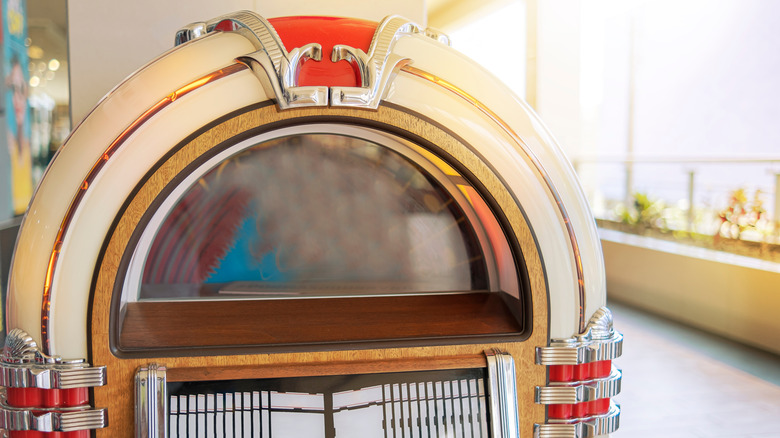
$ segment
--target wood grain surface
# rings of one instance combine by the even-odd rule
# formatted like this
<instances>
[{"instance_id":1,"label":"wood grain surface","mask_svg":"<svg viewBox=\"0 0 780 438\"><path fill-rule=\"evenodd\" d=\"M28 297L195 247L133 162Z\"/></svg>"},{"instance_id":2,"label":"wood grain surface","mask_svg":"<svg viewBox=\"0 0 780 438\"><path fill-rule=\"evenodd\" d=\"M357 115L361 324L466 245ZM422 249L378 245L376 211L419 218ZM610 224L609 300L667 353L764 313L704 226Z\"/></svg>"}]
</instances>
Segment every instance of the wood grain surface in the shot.
<instances>
[{"instance_id":1,"label":"wood grain surface","mask_svg":"<svg viewBox=\"0 0 780 438\"><path fill-rule=\"evenodd\" d=\"M106 249L99 262L92 303L90 359L93 364L107 366L108 385L94 389L95 406L108 408L109 426L95 433L100 438L131 437L134 433L134 375L138 367L153 363L167 366L172 379L183 381L190 379L221 379L368 373L485 366L484 351L493 347L508 352L515 358L521 436L531 436L534 422L544 422L544 407L533 402L535 385L545 385L546 369L534 363L535 347L548 344L547 293L543 269L533 236L518 206L493 172L472 150L447 132L418 117L395 108L384 106L375 111L328 108L278 111L271 105L235 115L206 130L171 154L138 189L107 238ZM258 127L292 121L304 123L308 120L322 121L322 117L339 117L343 123L381 125L422 138L433 144L481 181L509 222L510 232L516 237L523 255L530 282L531 306L530 336L524 342L478 342L448 345L406 346L402 343L392 348L322 350L318 351L265 354L208 355L191 354L179 356L169 354L165 357L122 359L112 353L110 328L112 296L118 277L120 261L127 250L130 238L144 213L169 181L196 158L236 136ZM193 339L185 342L193 345L199 336L208 336L207 318L229 319L235 316L228 309L215 306L211 314L188 318L184 314L176 316L182 321L181 333L172 336L180 341L157 339L153 342L184 342L188 329ZM317 323L305 330L317 330ZM143 330L143 323L139 321L137 330ZM359 332L357 325L351 332Z\"/></svg>"}]
</instances>

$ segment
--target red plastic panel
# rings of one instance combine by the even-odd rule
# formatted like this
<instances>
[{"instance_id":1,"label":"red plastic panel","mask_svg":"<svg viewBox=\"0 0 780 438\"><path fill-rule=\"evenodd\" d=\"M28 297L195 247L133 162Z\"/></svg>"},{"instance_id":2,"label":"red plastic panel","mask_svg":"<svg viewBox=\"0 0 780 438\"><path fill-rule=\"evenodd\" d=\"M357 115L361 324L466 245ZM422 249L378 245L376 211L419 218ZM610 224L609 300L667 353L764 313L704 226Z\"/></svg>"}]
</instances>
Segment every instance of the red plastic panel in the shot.
<instances>
[{"instance_id":1,"label":"red plastic panel","mask_svg":"<svg viewBox=\"0 0 780 438\"><path fill-rule=\"evenodd\" d=\"M610 400L609 398L605 398L592 401L575 404L570 404L548 405L548 418L553 419L568 419L583 418L598 415L603 415L609 412Z\"/></svg>"},{"instance_id":2,"label":"red plastic panel","mask_svg":"<svg viewBox=\"0 0 780 438\"><path fill-rule=\"evenodd\" d=\"M9 406L18 407L44 407L43 396L43 390L36 388L16 388L8 387L6 390L6 398Z\"/></svg>"},{"instance_id":3,"label":"red plastic panel","mask_svg":"<svg viewBox=\"0 0 780 438\"><path fill-rule=\"evenodd\" d=\"M554 365L549 367L549 378L550 382L565 382L584 381L599 378L609 377L611 370L611 360L604 360L595 362L576 365Z\"/></svg>"},{"instance_id":4,"label":"red plastic panel","mask_svg":"<svg viewBox=\"0 0 780 438\"><path fill-rule=\"evenodd\" d=\"M550 382L579 382L608 377L611 373L612 365L611 360L600 361L576 365L554 365L549 367L549 378ZM560 404L548 406L548 418L553 419L574 419L606 414L609 410L610 402L610 398L605 398L587 402L572 404Z\"/></svg>"},{"instance_id":5,"label":"red plastic panel","mask_svg":"<svg viewBox=\"0 0 780 438\"><path fill-rule=\"evenodd\" d=\"M287 50L303 46L310 43L319 43L322 47L322 58L321 62L311 61L305 62L301 68L299 79L299 86L359 86L357 72L347 61L331 62L332 49L334 45L347 45L368 52L372 38L378 24L374 22L349 18L325 17L285 17L269 19L282 40Z\"/></svg>"}]
</instances>

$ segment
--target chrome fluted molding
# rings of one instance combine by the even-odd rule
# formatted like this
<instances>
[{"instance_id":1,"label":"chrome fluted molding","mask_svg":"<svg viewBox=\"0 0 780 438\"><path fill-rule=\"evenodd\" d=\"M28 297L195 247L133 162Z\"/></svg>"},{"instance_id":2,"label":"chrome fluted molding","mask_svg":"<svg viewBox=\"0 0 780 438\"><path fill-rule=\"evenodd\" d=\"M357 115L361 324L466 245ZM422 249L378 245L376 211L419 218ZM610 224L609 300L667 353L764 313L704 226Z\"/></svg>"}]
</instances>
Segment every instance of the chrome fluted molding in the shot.
<instances>
[{"instance_id":1,"label":"chrome fluted molding","mask_svg":"<svg viewBox=\"0 0 780 438\"><path fill-rule=\"evenodd\" d=\"M492 415L492 436L499 438L516 438L519 433L519 426L515 369L514 360L511 355L496 349L486 350L490 402Z\"/></svg>"},{"instance_id":2,"label":"chrome fluted molding","mask_svg":"<svg viewBox=\"0 0 780 438\"><path fill-rule=\"evenodd\" d=\"M135 378L135 419L136 425L135 429L137 438L165 438L168 429L167 381L167 368L157 364L150 364L138 369Z\"/></svg>"},{"instance_id":3,"label":"chrome fluted molding","mask_svg":"<svg viewBox=\"0 0 780 438\"><path fill-rule=\"evenodd\" d=\"M73 409L73 410L37 408L33 411L29 408L16 408L7 406L4 399L0 403L0 429L11 431L66 432L104 428L107 424L107 415L105 409Z\"/></svg>"},{"instance_id":4,"label":"chrome fluted molding","mask_svg":"<svg viewBox=\"0 0 780 438\"><path fill-rule=\"evenodd\" d=\"M561 340L552 340L548 347L536 347L536 363L543 365L575 365L605 360L612 360L622 355L623 335L614 330L612 313L605 307L601 307L591 318L584 332L569 339Z\"/></svg>"},{"instance_id":5,"label":"chrome fluted molding","mask_svg":"<svg viewBox=\"0 0 780 438\"><path fill-rule=\"evenodd\" d=\"M58 356L48 356L42 353L37 344L27 333L19 329L12 329L7 336L2 359L0 363L0 386L18 388L65 389L102 386L106 384L106 367L92 367L82 359L70 360L64 360Z\"/></svg>"},{"instance_id":6,"label":"chrome fluted molding","mask_svg":"<svg viewBox=\"0 0 780 438\"><path fill-rule=\"evenodd\" d=\"M615 432L619 428L620 410L618 405L611 403L609 412L603 415L588 417L584 419L564 420L551 420L546 424L534 424L534 438L590 438Z\"/></svg>"}]
</instances>

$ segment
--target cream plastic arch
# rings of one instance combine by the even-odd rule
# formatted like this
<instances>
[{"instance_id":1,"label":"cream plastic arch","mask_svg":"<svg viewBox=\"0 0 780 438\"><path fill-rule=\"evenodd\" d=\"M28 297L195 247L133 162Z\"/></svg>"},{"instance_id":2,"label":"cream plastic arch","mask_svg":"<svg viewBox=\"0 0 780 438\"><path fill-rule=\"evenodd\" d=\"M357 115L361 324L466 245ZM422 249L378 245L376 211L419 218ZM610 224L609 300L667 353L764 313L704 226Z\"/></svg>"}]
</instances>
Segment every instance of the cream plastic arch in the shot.
<instances>
[{"instance_id":1,"label":"cream plastic arch","mask_svg":"<svg viewBox=\"0 0 780 438\"><path fill-rule=\"evenodd\" d=\"M206 84L171 101L128 135L126 141L105 161L104 154L114 140L136 120L172 93L218 70L235 64L235 58L257 50L240 34L216 32L179 46L147 65L113 90L74 131L51 165L35 195L21 228L11 272L8 310L9 326L25 330L49 353L68 358L87 358L89 293L101 247L111 224L138 181L175 145L201 127L235 110L271 99L251 71L244 70ZM384 101L412 110L442 125L472 145L478 145L481 155L504 180L521 206L534 233L546 269L550 311L550 338L567 339L581 331L583 322L605 303L605 279L600 245L591 214L571 168L555 142L530 108L479 66L447 46L420 34L401 37L392 52L411 60L410 67L399 72L390 87ZM42 342L41 307L52 250L59 250L51 281L48 343ZM578 283L577 265L565 219L569 221L579 249L584 296ZM58 244L58 231L80 188L86 189L73 210L72 220ZM434 84L431 77L443 80L450 88ZM563 204L569 218L564 218L556 202ZM92 174L88 187L83 187L86 176Z\"/></svg>"}]
</instances>

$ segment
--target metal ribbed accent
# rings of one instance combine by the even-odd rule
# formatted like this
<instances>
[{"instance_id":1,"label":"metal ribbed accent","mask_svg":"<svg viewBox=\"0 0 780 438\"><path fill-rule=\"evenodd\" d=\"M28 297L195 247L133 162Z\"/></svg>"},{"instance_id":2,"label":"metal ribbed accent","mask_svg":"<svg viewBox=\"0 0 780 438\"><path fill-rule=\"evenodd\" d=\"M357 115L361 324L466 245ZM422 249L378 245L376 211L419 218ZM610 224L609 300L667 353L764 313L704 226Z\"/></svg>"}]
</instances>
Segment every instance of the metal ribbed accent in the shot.
<instances>
[{"instance_id":1,"label":"metal ribbed accent","mask_svg":"<svg viewBox=\"0 0 780 438\"><path fill-rule=\"evenodd\" d=\"M618 332L614 332L610 338L605 340L583 340L578 342L572 341L552 342L550 346L546 347L537 347L536 356L536 363L543 365L575 365L605 360L612 360L622 355L622 351L623 335Z\"/></svg>"},{"instance_id":2,"label":"metal ribbed accent","mask_svg":"<svg viewBox=\"0 0 780 438\"><path fill-rule=\"evenodd\" d=\"M0 368L0 386L20 388L63 389L104 386L106 382L106 368L82 366L70 368L65 365L12 364L1 363Z\"/></svg>"},{"instance_id":3,"label":"metal ribbed accent","mask_svg":"<svg viewBox=\"0 0 780 438\"><path fill-rule=\"evenodd\" d=\"M616 431L619 427L620 407L612 403L607 414L600 416L589 417L584 419L564 420L550 420L550 424L534 424L534 438L589 438L601 435L605 435Z\"/></svg>"},{"instance_id":4,"label":"metal ribbed accent","mask_svg":"<svg viewBox=\"0 0 780 438\"><path fill-rule=\"evenodd\" d=\"M0 429L12 431L66 432L96 429L106 427L106 409L83 409L67 411L52 411L42 408L29 409L13 408L0 403Z\"/></svg>"},{"instance_id":5,"label":"metal ribbed accent","mask_svg":"<svg viewBox=\"0 0 780 438\"><path fill-rule=\"evenodd\" d=\"M519 424L517 404L516 378L514 360L510 354L493 349L485 351L488 365L488 371L490 402L494 420L492 425L493 437L498 438L516 438L519 434Z\"/></svg>"},{"instance_id":6,"label":"metal ribbed accent","mask_svg":"<svg viewBox=\"0 0 780 438\"><path fill-rule=\"evenodd\" d=\"M243 27L247 28L256 36L260 43L256 48L265 50L277 71L280 71L281 61L284 56L285 58L286 51L280 37L270 23L258 14L247 11L243 11L215 20L215 26L220 21L227 19L232 21Z\"/></svg>"},{"instance_id":7,"label":"metal ribbed accent","mask_svg":"<svg viewBox=\"0 0 780 438\"><path fill-rule=\"evenodd\" d=\"M581 382L559 383L552 383L548 386L536 388L535 402L542 404L572 404L613 397L621 392L622 373L614 367L608 377Z\"/></svg>"},{"instance_id":8,"label":"metal ribbed accent","mask_svg":"<svg viewBox=\"0 0 780 438\"><path fill-rule=\"evenodd\" d=\"M0 363L0 386L16 388L67 389L103 386L106 380L106 367L92 367L82 359L70 360L64 360L58 356L48 356L42 353L34 340L23 330L16 328L9 331L3 350L3 357Z\"/></svg>"},{"instance_id":9,"label":"metal ribbed accent","mask_svg":"<svg viewBox=\"0 0 780 438\"><path fill-rule=\"evenodd\" d=\"M402 36L421 32L418 26L402 17L394 16L388 16L380 23L372 39L368 54L359 48L343 45L335 45L330 59L334 62L345 60L356 66L360 79L358 87L330 87L330 102L332 106L343 106L374 109L378 107L392 78L396 71L411 61L393 53L393 48L397 40Z\"/></svg>"}]
</instances>

